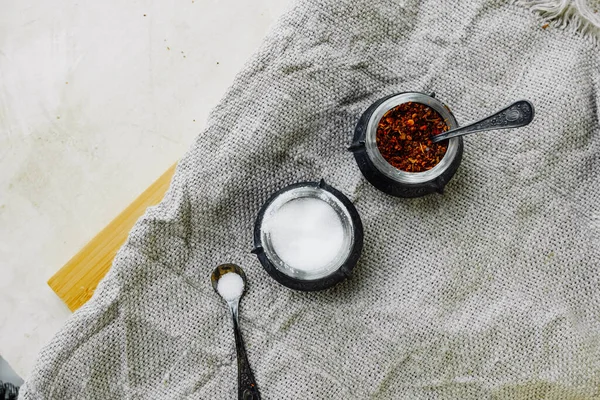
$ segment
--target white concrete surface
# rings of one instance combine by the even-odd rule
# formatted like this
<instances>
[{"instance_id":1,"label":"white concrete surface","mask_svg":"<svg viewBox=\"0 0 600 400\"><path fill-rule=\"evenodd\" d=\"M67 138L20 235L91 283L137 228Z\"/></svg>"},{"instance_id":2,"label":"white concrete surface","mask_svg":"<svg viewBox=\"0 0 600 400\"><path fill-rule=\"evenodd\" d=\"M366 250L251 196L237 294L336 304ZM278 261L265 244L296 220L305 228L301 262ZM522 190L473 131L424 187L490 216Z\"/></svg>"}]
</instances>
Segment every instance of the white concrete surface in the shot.
<instances>
[{"instance_id":1,"label":"white concrete surface","mask_svg":"<svg viewBox=\"0 0 600 400\"><path fill-rule=\"evenodd\" d=\"M62 325L70 312L46 284L48 278L153 181L183 154L204 125L207 115L224 93L245 61L258 46L274 20L288 7L290 0L270 0L240 1L231 0L133 1L84 1L0 0L0 353L22 377L28 374L40 349Z\"/></svg>"}]
</instances>

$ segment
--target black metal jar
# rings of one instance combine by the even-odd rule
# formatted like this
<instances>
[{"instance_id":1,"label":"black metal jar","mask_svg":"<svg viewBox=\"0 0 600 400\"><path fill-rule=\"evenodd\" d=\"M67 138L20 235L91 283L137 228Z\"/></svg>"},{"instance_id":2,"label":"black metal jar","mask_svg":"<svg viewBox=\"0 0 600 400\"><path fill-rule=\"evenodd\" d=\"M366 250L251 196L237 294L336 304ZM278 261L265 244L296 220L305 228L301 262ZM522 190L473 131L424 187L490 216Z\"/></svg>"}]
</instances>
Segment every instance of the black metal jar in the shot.
<instances>
[{"instance_id":1,"label":"black metal jar","mask_svg":"<svg viewBox=\"0 0 600 400\"><path fill-rule=\"evenodd\" d=\"M344 194L322 181L318 182L301 182L286 187L273 194L261 208L255 222L254 231L254 247L252 253L256 254L262 266L270 276L283 285L293 289L304 291L314 291L326 289L342 281L348 277L359 260L363 244L363 226L359 215L355 207ZM343 229L343 243L339 254L326 266L318 270L309 272L295 269L282 260L275 250L272 237L266 227L269 219L280 209L289 202L305 198L309 198L322 200L332 208L339 218Z\"/></svg>"},{"instance_id":2,"label":"black metal jar","mask_svg":"<svg viewBox=\"0 0 600 400\"><path fill-rule=\"evenodd\" d=\"M401 104L409 102L420 103L430 107L441 115L450 129L458 128L458 124L453 114L447 106L435 98L435 94L428 95L423 93L413 92L405 92L384 97L373 104L363 113L356 126L353 141L349 149L353 153L359 168L366 179L378 189L393 196L410 198L423 196L435 192L442 193L445 186L454 175L462 159L463 147L463 141L461 137L449 139L447 151L441 161L431 169L423 172L408 172L397 169L386 161L379 151L376 141L376 133L379 122L386 112Z\"/></svg>"}]
</instances>

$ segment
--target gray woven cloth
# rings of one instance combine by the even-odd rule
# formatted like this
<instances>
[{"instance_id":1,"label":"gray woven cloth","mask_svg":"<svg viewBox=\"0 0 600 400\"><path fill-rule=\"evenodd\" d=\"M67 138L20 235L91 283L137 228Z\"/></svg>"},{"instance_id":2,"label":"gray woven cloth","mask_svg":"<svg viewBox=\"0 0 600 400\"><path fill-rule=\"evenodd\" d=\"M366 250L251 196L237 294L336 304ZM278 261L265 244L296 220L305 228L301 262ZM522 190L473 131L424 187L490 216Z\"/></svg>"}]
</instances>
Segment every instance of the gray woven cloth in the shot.
<instances>
[{"instance_id":1,"label":"gray woven cloth","mask_svg":"<svg viewBox=\"0 0 600 400\"><path fill-rule=\"evenodd\" d=\"M301 0L281 19L212 114L207 127L181 162L165 200L141 217L91 301L77 311L42 353L22 392L22 399L235 399L237 374L231 321L225 306L209 285L209 274L219 263L234 262L244 267L250 283L241 305L241 324L251 364L264 399L600 399L600 293L598 268L600 257L600 51L592 32L559 27L558 21L543 29L546 20L530 8L499 1L333 1ZM525 97L536 105L536 119L527 128L499 135L483 134L466 137L463 163L443 194L403 200L383 194L366 182L347 149L359 115L378 98L400 91L432 91L453 110L461 124ZM306 293L289 290L271 279L251 253L253 224L260 206L275 191L293 182L323 179L347 195L360 212L365 230L364 252L352 279L324 292Z\"/></svg>"}]
</instances>

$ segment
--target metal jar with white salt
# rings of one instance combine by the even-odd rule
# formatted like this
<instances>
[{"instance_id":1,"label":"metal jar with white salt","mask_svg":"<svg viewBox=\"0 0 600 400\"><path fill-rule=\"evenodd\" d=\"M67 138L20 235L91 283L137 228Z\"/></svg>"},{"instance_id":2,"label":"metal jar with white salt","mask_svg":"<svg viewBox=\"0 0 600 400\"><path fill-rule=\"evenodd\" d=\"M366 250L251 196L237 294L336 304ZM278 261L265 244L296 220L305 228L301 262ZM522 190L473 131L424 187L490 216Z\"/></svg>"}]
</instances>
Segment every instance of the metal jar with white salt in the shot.
<instances>
[{"instance_id":1,"label":"metal jar with white salt","mask_svg":"<svg viewBox=\"0 0 600 400\"><path fill-rule=\"evenodd\" d=\"M304 182L291 185L280 190L270 197L261 209L255 223L254 232L254 251L265 270L278 282L292 289L311 291L326 289L342 281L349 276L359 259L363 243L363 227L357 210L346 196L322 180L318 182Z\"/></svg>"}]
</instances>

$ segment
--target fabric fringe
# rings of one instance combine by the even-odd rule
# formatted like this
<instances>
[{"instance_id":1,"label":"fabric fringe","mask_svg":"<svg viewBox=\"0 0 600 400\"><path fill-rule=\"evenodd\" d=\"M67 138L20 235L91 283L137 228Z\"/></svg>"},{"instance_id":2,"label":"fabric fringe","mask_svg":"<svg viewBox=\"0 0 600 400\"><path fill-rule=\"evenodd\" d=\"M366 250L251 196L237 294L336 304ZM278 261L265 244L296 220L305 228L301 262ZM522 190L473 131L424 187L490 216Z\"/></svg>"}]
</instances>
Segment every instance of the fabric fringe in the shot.
<instances>
[{"instance_id":1,"label":"fabric fringe","mask_svg":"<svg viewBox=\"0 0 600 400\"><path fill-rule=\"evenodd\" d=\"M586 0L516 0L514 4L527 7L532 11L539 13L542 17L554 26L559 28L576 32L591 39L597 44L600 42L600 6L596 9L590 7Z\"/></svg>"}]
</instances>

